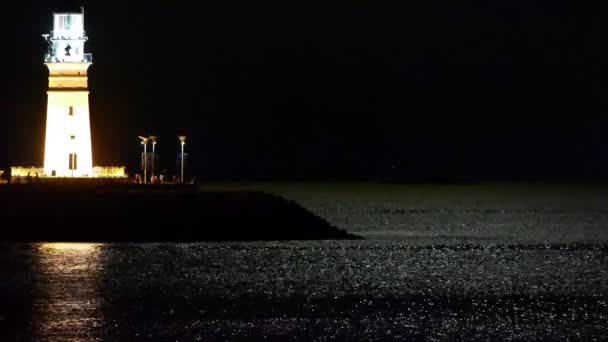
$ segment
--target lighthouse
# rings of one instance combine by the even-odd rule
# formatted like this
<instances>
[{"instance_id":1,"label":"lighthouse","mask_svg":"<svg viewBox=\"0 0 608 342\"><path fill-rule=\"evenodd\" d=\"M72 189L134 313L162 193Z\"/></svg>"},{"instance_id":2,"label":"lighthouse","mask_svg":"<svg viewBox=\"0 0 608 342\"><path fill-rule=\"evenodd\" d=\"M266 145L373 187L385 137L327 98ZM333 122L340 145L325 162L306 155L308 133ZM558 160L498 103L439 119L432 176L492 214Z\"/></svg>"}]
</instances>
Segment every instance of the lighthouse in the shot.
<instances>
[{"instance_id":1,"label":"lighthouse","mask_svg":"<svg viewBox=\"0 0 608 342\"><path fill-rule=\"evenodd\" d=\"M92 54L86 53L84 47L87 37L84 28L84 9L80 12L72 13L53 13L53 27L51 33L43 35L48 44L48 52L45 56L44 61L49 70L48 99L46 118L46 129L44 163L44 176L71 177L86 177L93 176L91 136L90 126L87 71L92 62Z\"/></svg>"},{"instance_id":2,"label":"lighthouse","mask_svg":"<svg viewBox=\"0 0 608 342\"><path fill-rule=\"evenodd\" d=\"M92 54L85 52L84 47L87 37L84 28L84 8L79 12L71 12L53 13L53 27L50 33L42 35L48 44L48 51L44 57L44 63L49 70L48 99L46 118L46 132L44 143L44 166L11 166L11 176L24 177L38 176L42 178L71 177L126 178L126 166L93 166L88 94L88 69L92 62Z\"/></svg>"}]
</instances>

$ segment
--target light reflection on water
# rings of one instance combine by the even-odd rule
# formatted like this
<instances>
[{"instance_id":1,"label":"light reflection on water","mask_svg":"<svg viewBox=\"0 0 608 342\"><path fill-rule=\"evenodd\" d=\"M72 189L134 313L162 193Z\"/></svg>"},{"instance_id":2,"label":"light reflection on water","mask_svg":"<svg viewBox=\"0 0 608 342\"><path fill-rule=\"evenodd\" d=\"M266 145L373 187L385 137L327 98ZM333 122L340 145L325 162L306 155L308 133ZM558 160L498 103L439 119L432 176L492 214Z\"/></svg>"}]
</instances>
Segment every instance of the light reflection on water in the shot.
<instances>
[{"instance_id":1,"label":"light reflection on water","mask_svg":"<svg viewBox=\"0 0 608 342\"><path fill-rule=\"evenodd\" d=\"M150 340L254 340L263 334L270 340L286 340L289 335L300 341L328 339L374 340L387 334L385 340L421 339L425 335L437 340L482 340L517 336L521 339L580 340L605 339L608 285L605 248L558 250L534 247L498 248L416 248L397 243L366 240L349 242L316 241L312 242L257 242L242 244L135 244L126 246L110 244L32 244L6 247L0 263L0 274L8 279L0 287L8 294L0 298L0 342L21 340L44 341L139 341L146 337Z\"/></svg>"},{"instance_id":2,"label":"light reflection on water","mask_svg":"<svg viewBox=\"0 0 608 342\"><path fill-rule=\"evenodd\" d=\"M84 340L90 340L94 338L103 321L100 305L100 298L97 284L99 272L103 266L100 258L101 244L83 243L41 243L33 246L39 281L34 295L35 315L33 331L35 340L40 339L47 339L52 340L68 335Z\"/></svg>"},{"instance_id":3,"label":"light reflection on water","mask_svg":"<svg viewBox=\"0 0 608 342\"><path fill-rule=\"evenodd\" d=\"M97 247L102 244L90 243L67 243L55 242L53 243L44 243L40 244L39 249L49 249L65 251L93 251Z\"/></svg>"}]
</instances>

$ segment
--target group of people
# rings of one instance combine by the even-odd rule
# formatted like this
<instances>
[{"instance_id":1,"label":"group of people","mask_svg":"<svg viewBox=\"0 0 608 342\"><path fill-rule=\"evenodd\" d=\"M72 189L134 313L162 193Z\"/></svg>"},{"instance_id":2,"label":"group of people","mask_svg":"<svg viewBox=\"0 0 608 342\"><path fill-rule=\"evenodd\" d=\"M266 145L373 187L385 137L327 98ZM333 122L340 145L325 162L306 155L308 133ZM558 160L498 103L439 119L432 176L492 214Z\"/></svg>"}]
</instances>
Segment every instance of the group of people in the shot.
<instances>
[{"instance_id":1,"label":"group of people","mask_svg":"<svg viewBox=\"0 0 608 342\"><path fill-rule=\"evenodd\" d=\"M180 179L178 176L174 175L169 179L164 172L159 175L152 175L147 183L153 184L180 183ZM141 174L138 173L131 179L133 183L140 184L145 183ZM185 181L182 183L195 184L196 182L196 177L194 177L187 182Z\"/></svg>"},{"instance_id":2,"label":"group of people","mask_svg":"<svg viewBox=\"0 0 608 342\"><path fill-rule=\"evenodd\" d=\"M154 175L150 177L150 183L155 184L161 184L167 182L167 177L163 174L159 175ZM133 181L138 184L143 183L143 177L138 173L134 175L134 177ZM176 177L175 174L173 178L175 182Z\"/></svg>"},{"instance_id":3,"label":"group of people","mask_svg":"<svg viewBox=\"0 0 608 342\"><path fill-rule=\"evenodd\" d=\"M7 183L20 184L24 184L37 183L41 180L40 179L38 172L35 172L35 175L30 175L32 174L28 172L27 176L12 176L11 178L10 174L7 178Z\"/></svg>"}]
</instances>

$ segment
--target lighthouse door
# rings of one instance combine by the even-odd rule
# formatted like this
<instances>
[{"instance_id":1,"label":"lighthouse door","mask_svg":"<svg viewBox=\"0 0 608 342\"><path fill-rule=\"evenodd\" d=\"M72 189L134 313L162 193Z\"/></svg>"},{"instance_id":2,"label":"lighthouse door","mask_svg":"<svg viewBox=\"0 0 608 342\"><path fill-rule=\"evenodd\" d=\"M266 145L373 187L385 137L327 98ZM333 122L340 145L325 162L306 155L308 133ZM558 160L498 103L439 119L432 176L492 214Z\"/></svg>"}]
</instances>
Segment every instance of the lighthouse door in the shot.
<instances>
[{"instance_id":1,"label":"lighthouse door","mask_svg":"<svg viewBox=\"0 0 608 342\"><path fill-rule=\"evenodd\" d=\"M69 170L76 170L77 168L77 154L75 153L70 153L69 156Z\"/></svg>"}]
</instances>

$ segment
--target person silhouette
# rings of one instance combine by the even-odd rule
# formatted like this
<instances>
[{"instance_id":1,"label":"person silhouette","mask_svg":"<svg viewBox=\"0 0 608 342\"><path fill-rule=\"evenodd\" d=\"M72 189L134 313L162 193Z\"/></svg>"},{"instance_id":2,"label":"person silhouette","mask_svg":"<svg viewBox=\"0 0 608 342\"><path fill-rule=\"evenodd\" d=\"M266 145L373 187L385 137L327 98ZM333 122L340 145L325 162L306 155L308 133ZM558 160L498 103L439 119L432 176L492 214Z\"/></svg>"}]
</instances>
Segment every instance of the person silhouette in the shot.
<instances>
[{"instance_id":1,"label":"person silhouette","mask_svg":"<svg viewBox=\"0 0 608 342\"><path fill-rule=\"evenodd\" d=\"M65 52L66 52L65 56L71 56L70 51L72 49L70 45L67 45L66 49L65 47Z\"/></svg>"}]
</instances>

